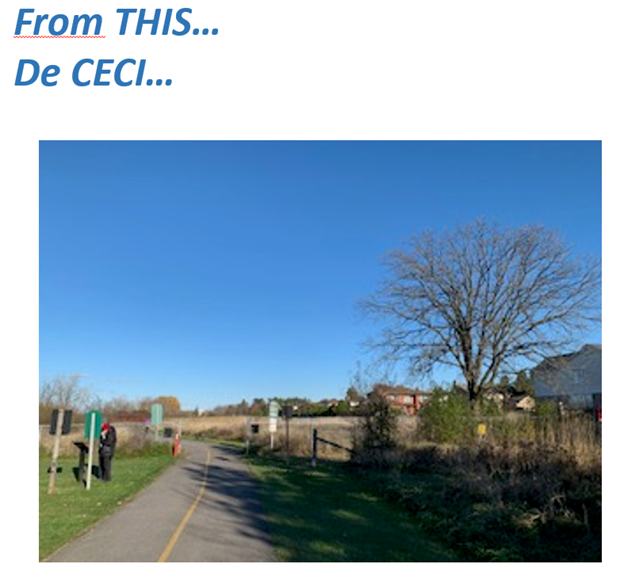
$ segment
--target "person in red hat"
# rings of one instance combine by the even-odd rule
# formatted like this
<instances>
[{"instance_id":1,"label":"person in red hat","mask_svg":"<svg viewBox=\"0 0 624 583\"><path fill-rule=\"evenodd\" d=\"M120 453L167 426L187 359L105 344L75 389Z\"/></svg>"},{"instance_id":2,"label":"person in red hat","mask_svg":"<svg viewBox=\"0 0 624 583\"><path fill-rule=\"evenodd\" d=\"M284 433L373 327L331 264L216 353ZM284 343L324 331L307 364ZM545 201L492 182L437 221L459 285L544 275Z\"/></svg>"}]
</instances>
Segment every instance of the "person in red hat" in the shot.
<instances>
[{"instance_id":1,"label":"person in red hat","mask_svg":"<svg viewBox=\"0 0 624 583\"><path fill-rule=\"evenodd\" d=\"M107 423L102 426L99 442L99 472L100 478L104 481L110 481L112 478L112 460L114 456L116 444L116 432L115 428Z\"/></svg>"}]
</instances>

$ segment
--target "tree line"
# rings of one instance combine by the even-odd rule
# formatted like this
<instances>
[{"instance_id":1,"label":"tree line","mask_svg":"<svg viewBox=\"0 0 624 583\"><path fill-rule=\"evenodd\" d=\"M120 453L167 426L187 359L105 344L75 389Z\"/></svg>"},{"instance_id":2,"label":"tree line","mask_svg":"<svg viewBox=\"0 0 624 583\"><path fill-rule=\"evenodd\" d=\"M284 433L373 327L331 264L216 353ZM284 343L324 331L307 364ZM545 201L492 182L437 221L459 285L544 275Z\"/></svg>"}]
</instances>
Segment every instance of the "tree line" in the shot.
<instances>
[{"instance_id":1,"label":"tree line","mask_svg":"<svg viewBox=\"0 0 624 583\"><path fill-rule=\"evenodd\" d=\"M117 422L130 421L144 421L151 418L151 405L160 403L163 408L163 415L167 417L174 417L181 414L181 407L178 398L173 396L143 397L133 400L122 397L116 397L109 400L105 400L93 395L91 390L83 384L83 377L79 373L69 375L58 375L41 383L39 393L39 424L46 424L50 422L53 410L61 408L73 411L73 422L80 422L86 413L91 410L101 411L104 416Z\"/></svg>"}]
</instances>

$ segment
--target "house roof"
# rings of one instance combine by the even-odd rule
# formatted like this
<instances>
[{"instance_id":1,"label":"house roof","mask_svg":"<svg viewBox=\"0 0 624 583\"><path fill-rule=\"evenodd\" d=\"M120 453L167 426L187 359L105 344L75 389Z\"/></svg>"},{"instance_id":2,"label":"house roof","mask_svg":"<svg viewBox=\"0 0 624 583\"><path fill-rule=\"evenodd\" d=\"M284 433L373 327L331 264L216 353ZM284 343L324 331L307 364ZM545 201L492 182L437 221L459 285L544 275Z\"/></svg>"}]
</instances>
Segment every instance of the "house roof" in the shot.
<instances>
[{"instance_id":1,"label":"house roof","mask_svg":"<svg viewBox=\"0 0 624 583\"><path fill-rule=\"evenodd\" d=\"M538 397L559 397L601 394L602 388L602 370L601 345L595 344L587 344L578 351L573 353L565 354L545 359L532 370L532 377L535 388L535 392Z\"/></svg>"},{"instance_id":2,"label":"house roof","mask_svg":"<svg viewBox=\"0 0 624 583\"><path fill-rule=\"evenodd\" d=\"M545 359L536 366L533 370L538 372L545 369L570 361L582 354L601 353L602 349L602 344L585 344L579 351L545 358Z\"/></svg>"},{"instance_id":3,"label":"house roof","mask_svg":"<svg viewBox=\"0 0 624 583\"><path fill-rule=\"evenodd\" d=\"M416 395L427 394L429 392L418 389L411 389L407 387L399 385L396 386L380 384L378 384L373 387L373 392L377 392L384 395L392 394L397 395Z\"/></svg>"}]
</instances>

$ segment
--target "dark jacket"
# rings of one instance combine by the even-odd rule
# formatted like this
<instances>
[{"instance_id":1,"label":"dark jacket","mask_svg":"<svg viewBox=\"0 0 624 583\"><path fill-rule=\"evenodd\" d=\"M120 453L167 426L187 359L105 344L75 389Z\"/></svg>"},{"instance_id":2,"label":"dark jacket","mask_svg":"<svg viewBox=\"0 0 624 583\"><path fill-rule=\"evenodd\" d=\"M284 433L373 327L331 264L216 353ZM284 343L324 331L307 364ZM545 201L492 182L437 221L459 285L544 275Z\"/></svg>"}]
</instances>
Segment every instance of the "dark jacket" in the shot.
<instances>
[{"instance_id":1,"label":"dark jacket","mask_svg":"<svg viewBox=\"0 0 624 583\"><path fill-rule=\"evenodd\" d=\"M110 426L108 430L100 435L99 454L102 456L112 457L115 453L116 441L116 431L114 427Z\"/></svg>"}]
</instances>

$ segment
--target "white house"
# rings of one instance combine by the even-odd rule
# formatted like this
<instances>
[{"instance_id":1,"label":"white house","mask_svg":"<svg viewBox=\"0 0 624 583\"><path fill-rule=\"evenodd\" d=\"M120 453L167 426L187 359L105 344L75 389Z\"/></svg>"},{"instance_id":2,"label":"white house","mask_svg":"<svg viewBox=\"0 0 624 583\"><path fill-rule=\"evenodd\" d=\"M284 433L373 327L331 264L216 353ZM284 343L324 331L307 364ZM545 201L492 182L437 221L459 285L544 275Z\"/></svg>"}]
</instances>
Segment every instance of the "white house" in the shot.
<instances>
[{"instance_id":1,"label":"white house","mask_svg":"<svg viewBox=\"0 0 624 583\"><path fill-rule=\"evenodd\" d=\"M588 344L577 352L545 359L533 369L532 374L536 397L540 398L555 399L573 406L588 409L601 410L602 374L602 345Z\"/></svg>"}]
</instances>

